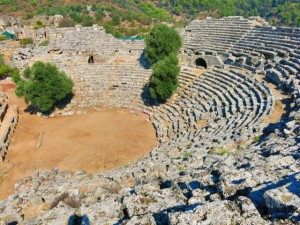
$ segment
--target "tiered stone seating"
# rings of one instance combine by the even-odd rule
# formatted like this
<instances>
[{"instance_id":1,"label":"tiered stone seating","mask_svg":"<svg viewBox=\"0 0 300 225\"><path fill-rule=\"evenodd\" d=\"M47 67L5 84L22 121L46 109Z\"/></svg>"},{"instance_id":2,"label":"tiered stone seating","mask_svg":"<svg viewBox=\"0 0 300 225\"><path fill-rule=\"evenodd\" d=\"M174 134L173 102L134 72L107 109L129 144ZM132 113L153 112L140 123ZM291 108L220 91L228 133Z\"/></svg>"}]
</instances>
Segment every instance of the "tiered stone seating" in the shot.
<instances>
[{"instance_id":1,"label":"tiered stone seating","mask_svg":"<svg viewBox=\"0 0 300 225\"><path fill-rule=\"evenodd\" d=\"M144 86L147 82L151 74L151 70L145 70L137 63L127 62L129 63L103 64L94 64L80 65L76 66L75 81L77 85L76 94L81 105L78 106L93 106L102 105L120 107L135 107L138 101L141 101L141 94Z\"/></svg>"},{"instance_id":2,"label":"tiered stone seating","mask_svg":"<svg viewBox=\"0 0 300 225\"><path fill-rule=\"evenodd\" d=\"M237 57L245 57L244 61L237 61L236 65L252 71L256 70L257 63L250 62L254 58L264 56L265 60L270 60L278 63L278 60L286 57L290 58L296 56L300 45L299 41L300 35L294 28L281 28L275 29L272 27L256 26L249 20L238 18L224 18L219 20L209 19L201 21L196 20L192 22L186 27L182 33L184 39L184 43L182 53L186 48L195 52L204 51L215 51L226 58L231 54ZM275 76L274 80L278 83L285 79L288 73L296 74L299 69L298 60L292 59L294 61L283 61L283 63L275 68L274 64L267 70Z\"/></svg>"},{"instance_id":3,"label":"tiered stone seating","mask_svg":"<svg viewBox=\"0 0 300 225\"><path fill-rule=\"evenodd\" d=\"M233 70L227 71L225 70L215 69L200 75L194 74L194 80L192 80L192 72L181 71L180 79L190 77L189 84L184 90L181 98L169 105L154 107L154 111L150 112L153 123L157 130L158 135L161 141L165 141L170 139L178 141L178 134L197 133L197 139L194 134L189 138L196 140L204 139L213 141L212 139L227 141L232 139L237 141L242 138L245 141L260 131L262 127L262 123L265 117L271 113L274 105L274 98L271 92L267 87L251 77L243 74L238 70ZM202 128L196 125L200 120L209 120L208 126ZM248 133L243 133L246 129Z\"/></svg>"},{"instance_id":4,"label":"tiered stone seating","mask_svg":"<svg viewBox=\"0 0 300 225\"><path fill-rule=\"evenodd\" d=\"M252 29L251 24L248 20L241 18L238 17L234 18L226 18L217 20L211 19L200 21L201 20L196 20L192 22L185 28L185 32L183 32L183 37L185 41L183 45L183 49L195 49L203 51L209 51L213 50L217 52L227 52L244 36Z\"/></svg>"}]
</instances>

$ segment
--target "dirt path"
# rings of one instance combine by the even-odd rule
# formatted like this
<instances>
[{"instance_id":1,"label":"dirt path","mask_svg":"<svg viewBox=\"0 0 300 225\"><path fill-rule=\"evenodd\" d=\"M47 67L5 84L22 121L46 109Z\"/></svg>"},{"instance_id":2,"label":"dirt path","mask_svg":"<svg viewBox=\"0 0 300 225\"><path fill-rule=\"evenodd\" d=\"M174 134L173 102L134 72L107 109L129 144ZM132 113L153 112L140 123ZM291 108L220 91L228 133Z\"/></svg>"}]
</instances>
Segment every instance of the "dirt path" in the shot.
<instances>
[{"instance_id":1,"label":"dirt path","mask_svg":"<svg viewBox=\"0 0 300 225\"><path fill-rule=\"evenodd\" d=\"M0 199L5 197L12 192L14 184L23 177L31 174L35 171L41 171L53 168L72 171L84 170L90 173L98 173L102 171L114 168L127 164L140 158L148 152L157 144L155 136L155 131L151 123L146 121L142 115L135 116L124 110L106 110L104 109L99 112L90 112L85 115L79 115L68 117L60 117L49 119L45 119L23 112L26 106L21 100L16 98L11 89L6 91L9 95L11 104L18 104L20 107L20 120L17 126L16 132L9 147L5 164L9 165L13 164L13 168L7 173L2 175L2 181L0 184ZM39 149L36 148L36 143L41 132L45 132Z\"/></svg>"},{"instance_id":2,"label":"dirt path","mask_svg":"<svg viewBox=\"0 0 300 225\"><path fill-rule=\"evenodd\" d=\"M265 78L265 76L259 75L254 76L261 82L265 81L266 82L266 86L271 90L274 96L275 100L275 104L274 109L269 116L267 116L265 121L269 124L271 123L275 123L286 113L286 109L287 107L285 99L289 99L290 97L289 95L285 95L281 93L281 91L277 89L276 85L275 85Z\"/></svg>"}]
</instances>

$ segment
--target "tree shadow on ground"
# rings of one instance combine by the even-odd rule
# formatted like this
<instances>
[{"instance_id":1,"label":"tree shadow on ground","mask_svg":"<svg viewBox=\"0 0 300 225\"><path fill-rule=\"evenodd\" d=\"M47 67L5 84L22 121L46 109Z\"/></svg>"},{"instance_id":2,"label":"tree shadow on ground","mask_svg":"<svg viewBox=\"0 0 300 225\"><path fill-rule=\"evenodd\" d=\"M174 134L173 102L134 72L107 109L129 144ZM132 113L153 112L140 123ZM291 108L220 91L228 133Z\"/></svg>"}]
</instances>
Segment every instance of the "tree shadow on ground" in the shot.
<instances>
[{"instance_id":1,"label":"tree shadow on ground","mask_svg":"<svg viewBox=\"0 0 300 225\"><path fill-rule=\"evenodd\" d=\"M140 96L144 104L144 106L159 106L163 103L161 103L153 99L150 94L149 88L147 84L145 84L142 89L141 95Z\"/></svg>"},{"instance_id":2,"label":"tree shadow on ground","mask_svg":"<svg viewBox=\"0 0 300 225\"><path fill-rule=\"evenodd\" d=\"M56 105L54 108L46 112L42 112L33 104L28 105L24 110L24 112L28 113L32 115L34 114L41 113L46 116L48 116L56 110L54 109L58 109L61 110L67 107L67 106L71 101L73 99L74 95L73 93L70 93L62 100L58 103Z\"/></svg>"},{"instance_id":3,"label":"tree shadow on ground","mask_svg":"<svg viewBox=\"0 0 300 225\"><path fill-rule=\"evenodd\" d=\"M139 60L140 66L141 66L145 69L149 69L151 66L151 65L148 61L145 56L145 50L143 50L143 51L138 60Z\"/></svg>"},{"instance_id":4,"label":"tree shadow on ground","mask_svg":"<svg viewBox=\"0 0 300 225\"><path fill-rule=\"evenodd\" d=\"M64 109L72 100L74 96L74 95L73 93L69 93L68 95L57 104L57 108L60 109Z\"/></svg>"}]
</instances>

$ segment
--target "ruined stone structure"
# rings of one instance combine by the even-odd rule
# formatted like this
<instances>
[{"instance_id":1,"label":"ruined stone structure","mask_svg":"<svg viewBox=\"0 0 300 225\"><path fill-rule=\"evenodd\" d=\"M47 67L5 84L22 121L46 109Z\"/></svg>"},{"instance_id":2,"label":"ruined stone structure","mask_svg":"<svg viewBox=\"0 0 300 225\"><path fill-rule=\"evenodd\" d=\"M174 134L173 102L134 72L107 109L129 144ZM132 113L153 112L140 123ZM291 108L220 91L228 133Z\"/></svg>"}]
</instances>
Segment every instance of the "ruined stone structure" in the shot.
<instances>
[{"instance_id":1,"label":"ruined stone structure","mask_svg":"<svg viewBox=\"0 0 300 225\"><path fill-rule=\"evenodd\" d=\"M74 79L75 83L75 99L79 106L86 107L101 105L116 107L126 107L131 106L134 108L137 104L142 102L140 96L140 91L148 80L152 70L147 69L142 56L144 45L144 41L129 41L117 40L110 34L106 34L104 29L95 25L91 28L78 26L74 28L60 28L42 29L36 32L36 45L45 40L50 40L49 46L41 47L30 47L20 50L14 57L14 61L17 66L22 69L26 65L30 65L39 60L56 63L56 65Z\"/></svg>"},{"instance_id":2,"label":"ruined stone structure","mask_svg":"<svg viewBox=\"0 0 300 225\"><path fill-rule=\"evenodd\" d=\"M114 39L98 27L94 27L94 32L83 32L87 28L61 29L41 31L41 39L51 37L49 46L23 49L15 54L15 63L21 68L37 59L54 62L75 80L76 96L79 105L86 106L103 105L133 108L148 114L155 127L160 144L153 148L149 154L139 161L103 174L89 175L82 171L75 174L54 170L41 173L25 178L15 186L15 195L0 203L0 218L12 218L7 222L20 221L27 225L48 224L64 224L78 207L83 215L88 216L92 224L242 224L295 224L300 222L300 150L299 136L300 124L300 74L300 30L296 28L279 28L271 27L260 18L227 17L219 19L196 20L180 31L184 42L179 54L182 67L180 75L180 87L176 96L164 105L148 105L144 86L152 70L146 69L141 59L144 42L126 42ZM277 84L279 89L291 96L287 115L272 125L266 124L266 119L274 110L275 100L272 92L265 83L257 80L255 74L266 76ZM47 204L51 207L38 211L34 217L28 218L26 213L33 206L42 206ZM196 66L207 69L203 75L197 72Z\"/></svg>"},{"instance_id":3,"label":"ruined stone structure","mask_svg":"<svg viewBox=\"0 0 300 225\"><path fill-rule=\"evenodd\" d=\"M12 134L14 131L18 121L18 110L17 106L9 106L9 101L8 97L4 94L0 92L0 156L3 161L7 152L9 143L11 139ZM9 114L8 112L9 109Z\"/></svg>"}]
</instances>

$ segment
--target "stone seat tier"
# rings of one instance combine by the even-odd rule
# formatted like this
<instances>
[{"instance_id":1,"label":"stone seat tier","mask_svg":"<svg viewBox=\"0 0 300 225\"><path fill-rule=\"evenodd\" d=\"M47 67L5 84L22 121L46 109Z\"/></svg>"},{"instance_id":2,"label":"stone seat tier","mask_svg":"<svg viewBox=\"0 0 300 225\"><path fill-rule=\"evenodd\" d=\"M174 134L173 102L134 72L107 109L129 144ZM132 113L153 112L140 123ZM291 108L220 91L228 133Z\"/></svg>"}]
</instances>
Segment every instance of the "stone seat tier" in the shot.
<instances>
[{"instance_id":1,"label":"stone seat tier","mask_svg":"<svg viewBox=\"0 0 300 225\"><path fill-rule=\"evenodd\" d=\"M163 141L168 139L177 140L178 134L183 134L189 132L189 137L193 139L195 134L200 138L212 135L225 141L235 137L239 138L245 128L249 129L249 136L253 135L258 131L263 120L271 111L274 103L274 99L268 96L271 92L265 85L237 70L226 71L218 69L214 69L198 76L190 71L182 71L179 77L184 77L188 79L189 83L183 91L182 97L171 104L156 107L149 113L153 115L154 121L154 125ZM208 118L210 126L205 129L200 127L201 133L195 124L203 118ZM214 122L216 117L218 122Z\"/></svg>"}]
</instances>

